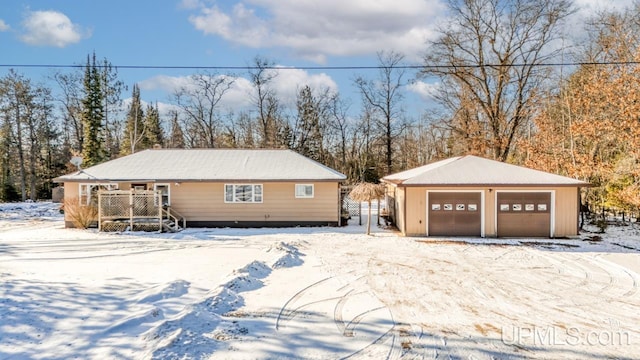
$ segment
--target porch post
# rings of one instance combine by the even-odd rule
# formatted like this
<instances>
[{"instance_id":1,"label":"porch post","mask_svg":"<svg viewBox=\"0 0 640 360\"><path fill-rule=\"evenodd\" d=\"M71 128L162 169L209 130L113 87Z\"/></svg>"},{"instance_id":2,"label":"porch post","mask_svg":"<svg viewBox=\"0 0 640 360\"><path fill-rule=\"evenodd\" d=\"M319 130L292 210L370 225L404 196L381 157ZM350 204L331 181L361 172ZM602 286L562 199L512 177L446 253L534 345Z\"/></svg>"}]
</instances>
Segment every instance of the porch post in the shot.
<instances>
[{"instance_id":1,"label":"porch post","mask_svg":"<svg viewBox=\"0 0 640 360\"><path fill-rule=\"evenodd\" d=\"M161 191L155 191L154 194L155 199L154 204L158 203L158 208L159 228L158 232L162 232L163 224L163 213L162 215L163 208Z\"/></svg>"},{"instance_id":2,"label":"porch post","mask_svg":"<svg viewBox=\"0 0 640 360\"><path fill-rule=\"evenodd\" d=\"M98 231L102 231L101 221L102 215L102 208L101 204L102 200L102 195L100 191L98 193Z\"/></svg>"},{"instance_id":3,"label":"porch post","mask_svg":"<svg viewBox=\"0 0 640 360\"><path fill-rule=\"evenodd\" d=\"M130 231L133 231L134 229L133 224L134 226L133 216L134 218L134 196L133 198L134 192L136 190L132 189L129 193L129 206L130 226Z\"/></svg>"}]
</instances>

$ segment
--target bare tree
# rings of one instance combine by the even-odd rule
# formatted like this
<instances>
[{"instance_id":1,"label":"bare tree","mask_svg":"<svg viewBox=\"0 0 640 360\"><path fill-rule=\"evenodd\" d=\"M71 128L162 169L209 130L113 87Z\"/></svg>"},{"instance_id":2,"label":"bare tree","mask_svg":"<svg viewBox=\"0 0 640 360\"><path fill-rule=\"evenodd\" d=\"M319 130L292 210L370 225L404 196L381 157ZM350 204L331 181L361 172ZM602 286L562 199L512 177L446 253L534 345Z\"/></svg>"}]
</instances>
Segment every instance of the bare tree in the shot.
<instances>
[{"instance_id":1,"label":"bare tree","mask_svg":"<svg viewBox=\"0 0 640 360\"><path fill-rule=\"evenodd\" d=\"M57 83L59 90L59 94L57 100L61 106L63 121L62 125L64 141L65 145L69 147L70 152L81 153L83 145L83 130L81 118L82 104L82 84L83 74L81 70L68 73L63 73L59 72L54 74L53 79Z\"/></svg>"},{"instance_id":2,"label":"bare tree","mask_svg":"<svg viewBox=\"0 0 640 360\"><path fill-rule=\"evenodd\" d=\"M39 172L42 161L42 152L47 150L43 145L43 137L49 134L51 126L50 122L51 102L50 89L32 84L30 80L10 69L10 73L0 80L0 119L7 123L3 128L7 130L7 135L11 140L13 151L17 154L21 197L24 202L27 198L28 193L30 200L36 200L38 193L37 184L41 181ZM4 158L10 154L0 154Z\"/></svg>"},{"instance_id":3,"label":"bare tree","mask_svg":"<svg viewBox=\"0 0 640 360\"><path fill-rule=\"evenodd\" d=\"M384 143L385 151L385 156L386 172L391 174L393 167L393 144L396 137L402 132L403 128L401 123L403 119L402 98L403 98L402 89L405 84L405 70L400 67L404 58L404 55L394 52L379 52L377 55L380 69L379 78L375 80L369 80L360 76L355 79L355 84L363 97L363 101L369 105L373 111L375 122L380 132Z\"/></svg>"},{"instance_id":4,"label":"bare tree","mask_svg":"<svg viewBox=\"0 0 640 360\"><path fill-rule=\"evenodd\" d=\"M335 140L330 148L333 148L333 155L337 160L338 163L336 167L342 172L346 174L348 167L348 153L350 136L354 127L351 123L348 114L349 105L344 100L340 98L339 94L334 94L329 100L329 110L328 134L330 138L334 138Z\"/></svg>"},{"instance_id":5,"label":"bare tree","mask_svg":"<svg viewBox=\"0 0 640 360\"><path fill-rule=\"evenodd\" d=\"M277 147L279 142L277 138L279 130L280 116L280 104L275 91L271 85L278 73L274 68L274 63L264 58L256 57L254 60L253 68L249 73L249 77L254 87L254 93L252 99L258 113L257 117L260 134L260 146L268 148Z\"/></svg>"},{"instance_id":6,"label":"bare tree","mask_svg":"<svg viewBox=\"0 0 640 360\"><path fill-rule=\"evenodd\" d=\"M221 117L219 109L220 102L227 91L229 91L235 80L232 76L208 73L196 74L191 76L191 84L188 86L183 86L174 93L173 98L176 105L179 106L184 114L188 132L187 137L190 138L192 147L201 147L214 148L218 146L218 138L219 132L222 128Z\"/></svg>"},{"instance_id":7,"label":"bare tree","mask_svg":"<svg viewBox=\"0 0 640 360\"><path fill-rule=\"evenodd\" d=\"M561 50L558 41L563 20L573 12L569 0L449 0L448 5L453 18L446 27L440 29L440 37L429 46L422 72L423 76L436 76L440 78L443 90L436 99L450 111L451 129L471 133L464 135L471 139L484 139L493 158L505 161L509 156L514 142L523 126L529 123L536 109L535 103L550 69L543 64L555 58Z\"/></svg>"}]
</instances>

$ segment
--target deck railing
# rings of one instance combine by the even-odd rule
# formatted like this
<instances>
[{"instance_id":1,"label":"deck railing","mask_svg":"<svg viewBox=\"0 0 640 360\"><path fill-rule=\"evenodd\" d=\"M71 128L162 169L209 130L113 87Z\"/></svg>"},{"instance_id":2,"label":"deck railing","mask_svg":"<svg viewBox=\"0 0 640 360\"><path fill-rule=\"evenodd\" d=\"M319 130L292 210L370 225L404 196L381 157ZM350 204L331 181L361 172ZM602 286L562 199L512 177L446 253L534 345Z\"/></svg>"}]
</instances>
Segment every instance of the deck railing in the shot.
<instances>
[{"instance_id":1,"label":"deck railing","mask_svg":"<svg viewBox=\"0 0 640 360\"><path fill-rule=\"evenodd\" d=\"M163 227L163 220L162 195L160 191L144 190L102 190L98 192L98 227L100 231L123 231L128 229L132 231L141 230L155 230L162 231Z\"/></svg>"},{"instance_id":2,"label":"deck railing","mask_svg":"<svg viewBox=\"0 0 640 360\"><path fill-rule=\"evenodd\" d=\"M171 208L172 207L167 207L163 209L162 208L162 213L167 217L163 217L170 221L174 224L172 228L174 232L175 231L179 230L181 227L182 229L186 228L186 218L177 211L176 210Z\"/></svg>"}]
</instances>

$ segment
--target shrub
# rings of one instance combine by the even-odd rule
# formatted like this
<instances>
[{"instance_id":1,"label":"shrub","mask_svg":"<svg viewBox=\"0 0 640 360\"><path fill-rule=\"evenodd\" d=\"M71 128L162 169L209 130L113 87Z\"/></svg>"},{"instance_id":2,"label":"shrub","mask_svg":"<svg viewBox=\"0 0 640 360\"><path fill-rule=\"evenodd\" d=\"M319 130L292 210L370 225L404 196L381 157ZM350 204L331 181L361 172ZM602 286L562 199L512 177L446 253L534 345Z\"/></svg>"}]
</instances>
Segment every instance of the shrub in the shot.
<instances>
[{"instance_id":1,"label":"shrub","mask_svg":"<svg viewBox=\"0 0 640 360\"><path fill-rule=\"evenodd\" d=\"M85 229L91 226L97 220L98 214L98 210L96 206L92 205L80 205L79 200L76 196L75 198L67 199L64 202L64 213L66 214L66 218L72 222L76 228Z\"/></svg>"},{"instance_id":2,"label":"shrub","mask_svg":"<svg viewBox=\"0 0 640 360\"><path fill-rule=\"evenodd\" d=\"M608 223L606 219L600 218L595 221L595 225L599 228L599 233L605 233L606 230L608 226Z\"/></svg>"},{"instance_id":3,"label":"shrub","mask_svg":"<svg viewBox=\"0 0 640 360\"><path fill-rule=\"evenodd\" d=\"M4 202L16 202L21 200L21 197L16 188L12 184L8 183L4 183L2 186L0 190L0 200Z\"/></svg>"}]
</instances>

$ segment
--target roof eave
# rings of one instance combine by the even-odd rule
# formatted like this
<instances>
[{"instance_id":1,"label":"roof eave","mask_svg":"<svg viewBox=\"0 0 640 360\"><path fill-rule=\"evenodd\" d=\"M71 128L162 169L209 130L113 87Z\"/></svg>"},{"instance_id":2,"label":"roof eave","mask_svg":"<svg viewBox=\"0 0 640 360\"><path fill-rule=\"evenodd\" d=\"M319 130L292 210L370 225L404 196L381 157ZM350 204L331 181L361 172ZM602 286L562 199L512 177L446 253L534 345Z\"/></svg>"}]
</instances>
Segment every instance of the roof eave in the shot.
<instances>
[{"instance_id":1,"label":"roof eave","mask_svg":"<svg viewBox=\"0 0 640 360\"><path fill-rule=\"evenodd\" d=\"M170 182L185 183L194 182L192 183L211 182L219 183L222 182L342 182L346 181L346 178L338 179L178 179L180 178L172 179L73 179L57 178L52 181L59 183L69 182L78 183L99 183L103 182L116 183L133 183L137 182L144 183L165 183Z\"/></svg>"},{"instance_id":2,"label":"roof eave","mask_svg":"<svg viewBox=\"0 0 640 360\"><path fill-rule=\"evenodd\" d=\"M401 187L436 187L440 188L451 187L535 187L539 188L544 187L592 187L592 185L588 183L580 184L555 184L551 183L547 184L525 183L515 183L511 184L507 183L464 183L440 184L436 183L432 184L415 184L399 182L389 182L395 185Z\"/></svg>"}]
</instances>

